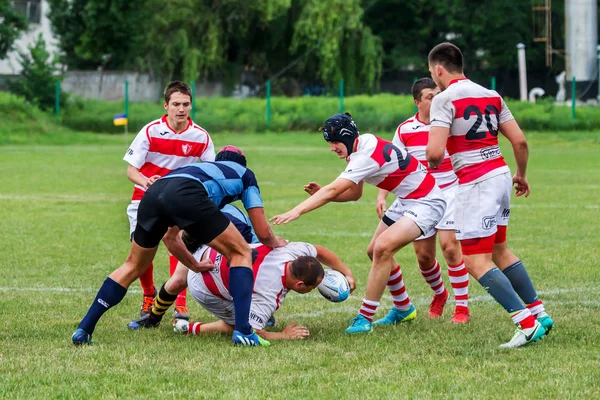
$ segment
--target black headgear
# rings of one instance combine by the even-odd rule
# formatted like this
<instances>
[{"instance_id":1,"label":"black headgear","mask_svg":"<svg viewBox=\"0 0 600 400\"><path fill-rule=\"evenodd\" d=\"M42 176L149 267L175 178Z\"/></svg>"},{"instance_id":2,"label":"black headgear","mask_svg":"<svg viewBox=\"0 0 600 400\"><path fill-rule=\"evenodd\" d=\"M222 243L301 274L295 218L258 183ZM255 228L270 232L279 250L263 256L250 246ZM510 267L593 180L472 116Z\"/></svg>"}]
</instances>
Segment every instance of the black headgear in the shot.
<instances>
[{"instance_id":1,"label":"black headgear","mask_svg":"<svg viewBox=\"0 0 600 400\"><path fill-rule=\"evenodd\" d=\"M245 167L246 167L247 163L246 158L243 152L235 146L228 145L224 147L216 154L215 161L230 161L235 162Z\"/></svg>"},{"instance_id":2,"label":"black headgear","mask_svg":"<svg viewBox=\"0 0 600 400\"><path fill-rule=\"evenodd\" d=\"M358 137L359 132L355 123L348 112L344 114L335 114L326 121L323 130L323 135L325 140L329 142L341 142L346 146L348 153L348 157L353 151L354 140Z\"/></svg>"}]
</instances>

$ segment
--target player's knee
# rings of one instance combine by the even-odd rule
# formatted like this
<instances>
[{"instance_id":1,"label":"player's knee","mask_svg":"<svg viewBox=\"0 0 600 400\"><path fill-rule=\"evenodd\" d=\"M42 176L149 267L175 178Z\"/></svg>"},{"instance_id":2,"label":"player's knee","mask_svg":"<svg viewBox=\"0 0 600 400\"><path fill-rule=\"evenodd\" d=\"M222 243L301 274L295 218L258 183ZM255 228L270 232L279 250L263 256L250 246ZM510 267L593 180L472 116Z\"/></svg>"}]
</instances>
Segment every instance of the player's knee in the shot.
<instances>
[{"instance_id":1,"label":"player's knee","mask_svg":"<svg viewBox=\"0 0 600 400\"><path fill-rule=\"evenodd\" d=\"M394 254L394 250L392 246L388 243L384 241L379 241L381 242L376 242L373 249L373 260L377 260L386 259L392 258Z\"/></svg>"},{"instance_id":2,"label":"player's knee","mask_svg":"<svg viewBox=\"0 0 600 400\"><path fill-rule=\"evenodd\" d=\"M459 242L455 241L448 241L440 243L441 248L445 259L452 265L456 265L460 263L462 259L462 255L460 246Z\"/></svg>"},{"instance_id":3,"label":"player's knee","mask_svg":"<svg viewBox=\"0 0 600 400\"><path fill-rule=\"evenodd\" d=\"M422 268L427 269L431 267L434 263L435 259L434 255L428 252L419 252L421 253L417 253L417 259L418 263Z\"/></svg>"},{"instance_id":4,"label":"player's knee","mask_svg":"<svg viewBox=\"0 0 600 400\"><path fill-rule=\"evenodd\" d=\"M182 291L187 288L187 273L185 276L181 276L173 275L165 285L165 289L166 289L168 293L173 295L178 294Z\"/></svg>"},{"instance_id":5,"label":"player's knee","mask_svg":"<svg viewBox=\"0 0 600 400\"><path fill-rule=\"evenodd\" d=\"M367 248L366 252L370 260L373 260L374 246L373 242L372 244L371 242Z\"/></svg>"}]
</instances>

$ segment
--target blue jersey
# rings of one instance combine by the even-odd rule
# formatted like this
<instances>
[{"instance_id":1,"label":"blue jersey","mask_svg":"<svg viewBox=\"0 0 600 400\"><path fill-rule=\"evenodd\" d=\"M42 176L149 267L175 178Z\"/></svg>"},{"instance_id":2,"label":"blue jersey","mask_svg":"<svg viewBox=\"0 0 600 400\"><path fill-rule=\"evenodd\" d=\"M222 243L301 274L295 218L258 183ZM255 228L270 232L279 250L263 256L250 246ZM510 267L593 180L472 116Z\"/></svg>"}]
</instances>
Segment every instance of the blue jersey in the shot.
<instances>
[{"instance_id":1,"label":"blue jersey","mask_svg":"<svg viewBox=\"0 0 600 400\"><path fill-rule=\"evenodd\" d=\"M160 179L178 178L177 177L192 179L201 183L206 190L210 199L217 207L221 208L225 205L240 199L246 209L258 207L263 207L263 203L254 173L250 170L237 163L229 161L219 161L217 162L205 162L195 163L176 169Z\"/></svg>"},{"instance_id":2,"label":"blue jersey","mask_svg":"<svg viewBox=\"0 0 600 400\"><path fill-rule=\"evenodd\" d=\"M230 204L226 204L221 210L240 232L244 238L248 243L260 243L253 229L250 221L247 215L238 208Z\"/></svg>"}]
</instances>

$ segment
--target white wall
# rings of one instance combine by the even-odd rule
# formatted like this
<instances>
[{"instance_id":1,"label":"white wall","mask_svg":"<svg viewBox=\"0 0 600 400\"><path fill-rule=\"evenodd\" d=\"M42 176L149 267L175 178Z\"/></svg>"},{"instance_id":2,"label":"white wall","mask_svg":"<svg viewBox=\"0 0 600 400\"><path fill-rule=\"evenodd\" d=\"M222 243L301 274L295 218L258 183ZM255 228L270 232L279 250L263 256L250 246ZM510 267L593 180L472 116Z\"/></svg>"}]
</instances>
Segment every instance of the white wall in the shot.
<instances>
[{"instance_id":1,"label":"white wall","mask_svg":"<svg viewBox=\"0 0 600 400\"><path fill-rule=\"evenodd\" d=\"M47 1L43 0L41 2L41 20L39 24L29 23L29 30L21 33L20 38L15 42L14 47L16 49L24 52L29 53L28 46L32 45L36 41L39 34L41 33L46 43L46 48L51 54L55 54L58 52L57 41L54 37L51 30L50 20L46 17L49 10L49 5ZM19 61L18 53L15 51L9 53L6 58L0 61L0 74L11 75L18 75L21 71L21 67Z\"/></svg>"}]
</instances>

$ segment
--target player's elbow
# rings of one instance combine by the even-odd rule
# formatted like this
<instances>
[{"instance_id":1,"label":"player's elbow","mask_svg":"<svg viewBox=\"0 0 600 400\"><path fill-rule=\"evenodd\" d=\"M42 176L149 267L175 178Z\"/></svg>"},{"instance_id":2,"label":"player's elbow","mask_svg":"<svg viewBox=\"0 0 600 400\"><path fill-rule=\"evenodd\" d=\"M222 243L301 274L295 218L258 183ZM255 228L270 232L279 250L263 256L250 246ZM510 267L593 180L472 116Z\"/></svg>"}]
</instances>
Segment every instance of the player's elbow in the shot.
<instances>
[{"instance_id":1,"label":"player's elbow","mask_svg":"<svg viewBox=\"0 0 600 400\"><path fill-rule=\"evenodd\" d=\"M428 147L427 146L426 153L426 158L430 165L436 166L440 164L443 160L444 156L444 151L439 151L435 149Z\"/></svg>"}]
</instances>

